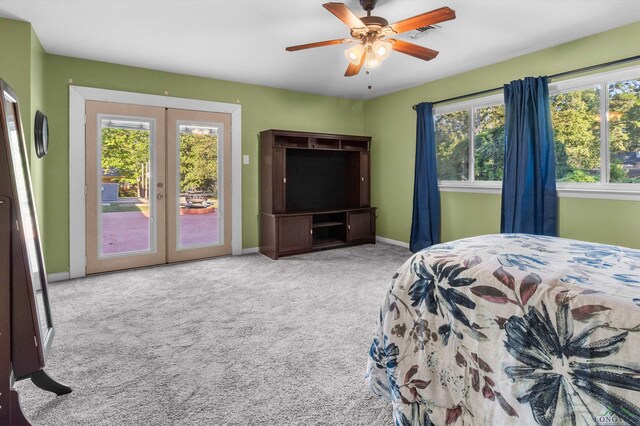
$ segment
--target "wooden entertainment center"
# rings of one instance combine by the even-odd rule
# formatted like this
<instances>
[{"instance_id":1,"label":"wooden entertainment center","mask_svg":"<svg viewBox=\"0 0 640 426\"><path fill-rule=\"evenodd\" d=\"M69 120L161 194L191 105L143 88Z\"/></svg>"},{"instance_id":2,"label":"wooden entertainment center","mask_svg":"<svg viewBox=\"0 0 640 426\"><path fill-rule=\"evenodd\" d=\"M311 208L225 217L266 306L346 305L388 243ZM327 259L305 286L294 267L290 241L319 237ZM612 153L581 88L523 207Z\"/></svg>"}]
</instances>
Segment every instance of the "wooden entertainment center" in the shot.
<instances>
[{"instance_id":1,"label":"wooden entertainment center","mask_svg":"<svg viewBox=\"0 0 640 426\"><path fill-rule=\"evenodd\" d=\"M284 256L325 249L365 243L375 243L375 208L370 206L370 137L278 130L267 130L260 133L260 252L274 259Z\"/></svg>"}]
</instances>

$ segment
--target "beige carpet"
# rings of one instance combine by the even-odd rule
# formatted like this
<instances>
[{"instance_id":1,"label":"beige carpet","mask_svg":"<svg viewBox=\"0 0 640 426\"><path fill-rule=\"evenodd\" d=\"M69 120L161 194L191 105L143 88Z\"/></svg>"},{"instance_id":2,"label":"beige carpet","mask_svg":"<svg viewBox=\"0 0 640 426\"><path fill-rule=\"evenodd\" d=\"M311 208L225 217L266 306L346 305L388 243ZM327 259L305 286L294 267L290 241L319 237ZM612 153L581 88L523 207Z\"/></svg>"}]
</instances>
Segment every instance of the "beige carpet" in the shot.
<instances>
[{"instance_id":1,"label":"beige carpet","mask_svg":"<svg viewBox=\"0 0 640 426\"><path fill-rule=\"evenodd\" d=\"M410 256L408 250L384 243L321 252L274 260L256 254L141 269L51 284L49 289L56 334L45 371L73 388L73 393L59 397L36 388L27 380L18 383L23 409L34 425L392 425L390 404L370 394L363 381L367 356L379 307L394 272Z\"/></svg>"}]
</instances>

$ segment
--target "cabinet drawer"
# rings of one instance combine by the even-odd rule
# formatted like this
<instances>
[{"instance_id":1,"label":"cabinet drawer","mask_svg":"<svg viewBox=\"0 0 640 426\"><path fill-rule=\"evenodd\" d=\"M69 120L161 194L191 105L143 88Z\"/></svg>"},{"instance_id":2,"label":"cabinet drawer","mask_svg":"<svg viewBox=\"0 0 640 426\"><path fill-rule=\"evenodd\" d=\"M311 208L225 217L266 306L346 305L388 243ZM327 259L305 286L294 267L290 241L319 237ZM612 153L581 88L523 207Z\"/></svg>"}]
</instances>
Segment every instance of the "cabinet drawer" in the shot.
<instances>
[{"instance_id":1,"label":"cabinet drawer","mask_svg":"<svg viewBox=\"0 0 640 426\"><path fill-rule=\"evenodd\" d=\"M308 215L302 216L284 216L278 218L278 252L282 253L287 252L310 249L312 243L312 236L311 232L312 226L312 216Z\"/></svg>"},{"instance_id":2,"label":"cabinet drawer","mask_svg":"<svg viewBox=\"0 0 640 426\"><path fill-rule=\"evenodd\" d=\"M367 211L349 212L348 218L348 240L349 242L365 240L373 240L375 236L375 225L374 210L365 210Z\"/></svg>"}]
</instances>

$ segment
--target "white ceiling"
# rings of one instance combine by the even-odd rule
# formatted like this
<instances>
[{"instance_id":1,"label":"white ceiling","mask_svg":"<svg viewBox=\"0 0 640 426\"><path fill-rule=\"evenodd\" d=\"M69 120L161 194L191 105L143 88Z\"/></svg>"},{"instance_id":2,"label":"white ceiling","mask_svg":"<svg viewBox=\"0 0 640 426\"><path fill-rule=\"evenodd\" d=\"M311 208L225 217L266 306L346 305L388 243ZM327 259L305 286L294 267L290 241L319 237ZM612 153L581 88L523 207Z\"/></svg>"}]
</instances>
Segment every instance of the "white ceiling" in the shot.
<instances>
[{"instance_id":1,"label":"white ceiling","mask_svg":"<svg viewBox=\"0 0 640 426\"><path fill-rule=\"evenodd\" d=\"M440 55L429 63L396 52L368 76L363 72L354 78L343 77L348 63L343 54L346 46L336 45L295 52L286 52L284 47L330 39L350 37L348 27L322 7L321 0L0 0L0 16L31 22L45 50L49 53L213 78L355 99L368 99L607 30L640 20L640 0L379 0L373 15L385 17L390 23L446 5L456 11L457 18L416 40L407 35L398 38L440 51ZM359 16L365 15L357 0L344 0L345 4ZM368 90L369 78L373 88Z\"/></svg>"}]
</instances>

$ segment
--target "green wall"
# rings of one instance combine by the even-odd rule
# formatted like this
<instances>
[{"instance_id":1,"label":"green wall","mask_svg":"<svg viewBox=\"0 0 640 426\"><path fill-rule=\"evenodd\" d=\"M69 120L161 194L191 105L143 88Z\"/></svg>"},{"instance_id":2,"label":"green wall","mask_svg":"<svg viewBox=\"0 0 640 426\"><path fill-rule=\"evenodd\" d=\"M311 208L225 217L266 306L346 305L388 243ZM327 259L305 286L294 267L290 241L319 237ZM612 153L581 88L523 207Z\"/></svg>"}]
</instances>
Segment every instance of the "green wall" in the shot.
<instances>
[{"instance_id":1,"label":"green wall","mask_svg":"<svg viewBox=\"0 0 640 426\"><path fill-rule=\"evenodd\" d=\"M33 140L33 118L37 109L43 109L45 104L44 95L44 75L45 53L36 34L29 23L10 19L0 18L0 77L8 83L17 94L20 106L27 148L31 153Z\"/></svg>"},{"instance_id":2,"label":"green wall","mask_svg":"<svg viewBox=\"0 0 640 426\"><path fill-rule=\"evenodd\" d=\"M39 110L47 114L47 110L45 104L45 52L35 32L31 28L30 35L30 44L31 48L30 63L30 106L28 138L29 144L31 173L35 202L37 207L38 219L41 229L44 225L44 212L45 208L44 199L45 190L44 175L44 168L48 160L47 155L40 160L35 153L34 142L34 131L35 113ZM26 122L26 117L22 119Z\"/></svg>"},{"instance_id":3,"label":"green wall","mask_svg":"<svg viewBox=\"0 0 640 426\"><path fill-rule=\"evenodd\" d=\"M0 78L4 79L17 94L19 103L26 146L30 156L31 173L39 223L42 228L43 222L44 200L43 161L37 159L33 145L33 128L35 112L39 109L46 112L44 108L45 102L44 93L45 53L37 36L29 23L10 19L0 18Z\"/></svg>"},{"instance_id":4,"label":"green wall","mask_svg":"<svg viewBox=\"0 0 640 426\"><path fill-rule=\"evenodd\" d=\"M258 247L258 131L273 128L353 134L363 134L363 102L324 96L304 94L291 91L176 74L145 69L46 54L46 103L50 125L51 140L50 149L45 166L45 202L47 213L44 229L44 246L49 272L68 271L69 259L69 212L68 175L69 101L68 88L72 79L74 85L160 95L177 97L229 103L239 102L242 107L242 154L250 156L250 165L242 165L242 206L243 248Z\"/></svg>"},{"instance_id":5,"label":"green wall","mask_svg":"<svg viewBox=\"0 0 640 426\"><path fill-rule=\"evenodd\" d=\"M413 185L413 173L415 149L415 113L410 106L423 101L435 101L500 86L512 80L529 76L548 75L623 58L640 55L640 22L484 67L367 101L364 113L365 133L373 137L372 150L372 202L378 209L377 235L408 243L410 233ZM561 236L640 248L640 201L616 201L599 199L561 198L559 204L559 231ZM500 196L492 194L441 192L442 208L442 240L446 241L479 234L499 232L500 212ZM437 59L429 65L437 67Z\"/></svg>"},{"instance_id":6,"label":"green wall","mask_svg":"<svg viewBox=\"0 0 640 426\"><path fill-rule=\"evenodd\" d=\"M26 111L30 111L31 91L30 87L31 83L30 79L31 45L31 25L25 22L0 18L0 77L8 83L17 94L18 96L22 114L26 114ZM29 134L27 127L29 121L25 120L25 134Z\"/></svg>"},{"instance_id":7,"label":"green wall","mask_svg":"<svg viewBox=\"0 0 640 426\"><path fill-rule=\"evenodd\" d=\"M500 195L463 192L449 192L442 193L441 202L441 232L443 236L443 241L448 241L475 235L487 234L500 232ZM410 222L409 227L408 235L410 229Z\"/></svg>"},{"instance_id":8,"label":"green wall","mask_svg":"<svg viewBox=\"0 0 640 426\"><path fill-rule=\"evenodd\" d=\"M602 199L560 198L559 203L559 226L560 236L574 239L640 248L640 201L622 201Z\"/></svg>"}]
</instances>

